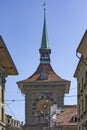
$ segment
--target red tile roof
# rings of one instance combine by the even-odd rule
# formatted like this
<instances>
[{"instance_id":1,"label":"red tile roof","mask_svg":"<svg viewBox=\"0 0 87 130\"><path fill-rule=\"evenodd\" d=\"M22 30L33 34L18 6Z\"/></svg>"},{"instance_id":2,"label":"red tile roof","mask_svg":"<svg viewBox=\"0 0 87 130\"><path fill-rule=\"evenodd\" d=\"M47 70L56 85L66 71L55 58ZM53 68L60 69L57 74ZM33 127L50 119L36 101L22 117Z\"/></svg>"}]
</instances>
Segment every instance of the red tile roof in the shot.
<instances>
[{"instance_id":1,"label":"red tile roof","mask_svg":"<svg viewBox=\"0 0 87 130\"><path fill-rule=\"evenodd\" d=\"M40 64L37 69L35 73L27 79L24 81L34 81L41 80L40 77L41 73L44 71L48 72L48 79L46 80L55 81L62 81L65 79L60 78L53 70L50 64Z\"/></svg>"},{"instance_id":2,"label":"red tile roof","mask_svg":"<svg viewBox=\"0 0 87 130\"><path fill-rule=\"evenodd\" d=\"M64 112L63 112L57 116L57 121L56 125L59 126L57 125L62 126L73 126L71 125L76 126L77 126L77 122L75 122L74 117L77 117L77 106L75 105L68 105L64 107Z\"/></svg>"},{"instance_id":3,"label":"red tile roof","mask_svg":"<svg viewBox=\"0 0 87 130\"><path fill-rule=\"evenodd\" d=\"M35 73L31 76L25 80L24 81L24 82L31 81L37 81L41 80L40 77L42 72L45 71L48 73L48 78L45 80L50 81L68 81L66 80L65 80L58 76L53 70L50 64L40 64L37 69Z\"/></svg>"},{"instance_id":4,"label":"red tile roof","mask_svg":"<svg viewBox=\"0 0 87 130\"><path fill-rule=\"evenodd\" d=\"M39 83L43 82L41 83L48 82L53 82L57 83L55 82L60 83L66 84L66 93L70 92L69 91L70 83L70 81L63 79L56 74L53 70L50 64L39 64L39 65L36 71L33 75L26 79L18 82L17 83L20 88L22 88L23 84L32 82L35 83ZM48 74L46 79L41 79L41 75L44 71L45 72Z\"/></svg>"}]
</instances>

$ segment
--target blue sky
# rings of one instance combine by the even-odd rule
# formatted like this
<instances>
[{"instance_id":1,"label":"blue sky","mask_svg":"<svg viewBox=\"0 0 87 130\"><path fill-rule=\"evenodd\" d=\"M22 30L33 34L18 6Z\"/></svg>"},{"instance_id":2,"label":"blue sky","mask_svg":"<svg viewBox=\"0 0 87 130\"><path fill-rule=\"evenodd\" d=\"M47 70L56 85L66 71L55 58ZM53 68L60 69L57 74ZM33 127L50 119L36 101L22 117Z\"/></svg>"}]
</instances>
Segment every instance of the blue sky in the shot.
<instances>
[{"instance_id":1,"label":"blue sky","mask_svg":"<svg viewBox=\"0 0 87 130\"><path fill-rule=\"evenodd\" d=\"M40 62L39 60L40 56L39 54L39 50L41 43L42 32L43 24L43 4L44 0L0 0L0 34L3 38L10 53L20 75L16 76L9 76L7 79L5 92L6 106L6 113L12 115L14 119L15 118L21 121L24 121L24 95L22 95L16 83L16 82L27 78L33 74L37 68ZM84 33L87 28L87 0L51 0L47 0L46 3L46 15L47 27L49 42L51 50L51 63L52 67L54 70L60 77L71 81L70 91L69 94L65 95L65 104L76 104L77 102L77 96L76 98L77 90L77 84L76 80L73 76L79 60L76 56L76 50L84 34Z\"/></svg>"}]
</instances>

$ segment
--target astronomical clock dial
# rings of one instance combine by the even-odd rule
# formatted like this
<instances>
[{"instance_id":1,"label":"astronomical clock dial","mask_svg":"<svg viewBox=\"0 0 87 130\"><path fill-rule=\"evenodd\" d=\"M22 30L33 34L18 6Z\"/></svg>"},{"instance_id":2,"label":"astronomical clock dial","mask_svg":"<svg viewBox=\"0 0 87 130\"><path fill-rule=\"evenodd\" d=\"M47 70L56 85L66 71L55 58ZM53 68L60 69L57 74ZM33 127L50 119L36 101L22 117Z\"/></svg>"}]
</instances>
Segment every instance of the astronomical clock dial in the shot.
<instances>
[{"instance_id":1,"label":"astronomical clock dial","mask_svg":"<svg viewBox=\"0 0 87 130\"><path fill-rule=\"evenodd\" d=\"M43 116L48 115L48 111L49 107L51 107L55 102L53 98L52 97L52 93L51 92L47 92L44 94L40 94L34 101L32 105L33 107L33 113L32 113L35 117L35 115L38 116Z\"/></svg>"}]
</instances>

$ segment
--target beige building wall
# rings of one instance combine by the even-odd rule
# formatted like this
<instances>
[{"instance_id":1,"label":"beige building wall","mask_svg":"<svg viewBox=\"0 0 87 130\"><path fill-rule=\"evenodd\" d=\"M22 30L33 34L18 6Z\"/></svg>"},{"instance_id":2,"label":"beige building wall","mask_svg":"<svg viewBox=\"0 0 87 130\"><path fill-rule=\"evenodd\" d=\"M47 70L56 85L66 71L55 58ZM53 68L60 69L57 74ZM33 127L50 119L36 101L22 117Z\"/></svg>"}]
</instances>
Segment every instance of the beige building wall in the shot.
<instances>
[{"instance_id":1,"label":"beige building wall","mask_svg":"<svg viewBox=\"0 0 87 130\"><path fill-rule=\"evenodd\" d=\"M87 119L87 66L83 63L81 63L80 71L77 79L78 93L78 130L85 130L86 128L84 127L87 127L86 125Z\"/></svg>"},{"instance_id":2,"label":"beige building wall","mask_svg":"<svg viewBox=\"0 0 87 130\"><path fill-rule=\"evenodd\" d=\"M5 110L4 103L4 96L5 82L5 73L4 75L5 72L3 68L1 66L0 68L0 130L5 130L5 116L4 115L5 111L4 108Z\"/></svg>"}]
</instances>

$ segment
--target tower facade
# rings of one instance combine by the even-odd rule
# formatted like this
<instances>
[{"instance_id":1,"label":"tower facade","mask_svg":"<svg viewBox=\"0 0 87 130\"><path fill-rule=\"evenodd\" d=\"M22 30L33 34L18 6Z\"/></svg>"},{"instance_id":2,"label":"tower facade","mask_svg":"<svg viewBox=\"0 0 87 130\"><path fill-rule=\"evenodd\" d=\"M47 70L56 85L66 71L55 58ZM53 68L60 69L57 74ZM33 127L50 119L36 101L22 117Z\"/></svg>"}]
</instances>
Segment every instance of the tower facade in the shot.
<instances>
[{"instance_id":1,"label":"tower facade","mask_svg":"<svg viewBox=\"0 0 87 130\"><path fill-rule=\"evenodd\" d=\"M44 19L43 30L42 37L41 46L39 50L40 56L40 63L37 69L33 75L26 79L18 82L17 83L23 94L25 94L25 123L24 130L42 130L43 128L44 127L49 126L49 120L50 122L49 116L50 108L53 104L57 104L57 107L59 107L63 108L64 104L64 94L69 92L70 81L66 80L63 79L54 72L51 66L50 62L50 58L51 50L49 45L47 33L46 26L46 22L45 9L44 11Z\"/></svg>"}]
</instances>

